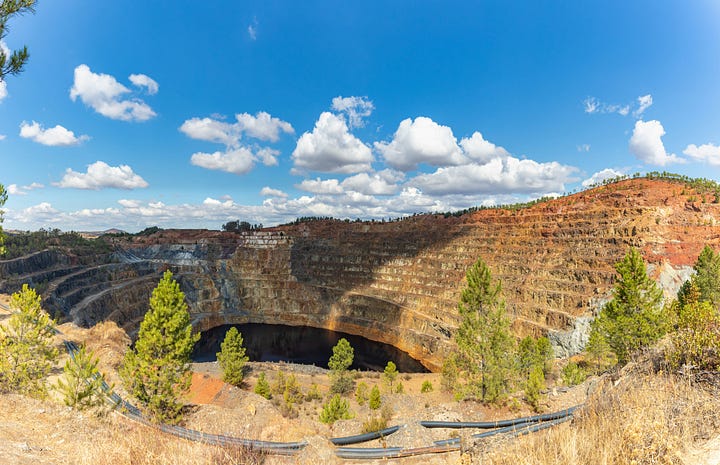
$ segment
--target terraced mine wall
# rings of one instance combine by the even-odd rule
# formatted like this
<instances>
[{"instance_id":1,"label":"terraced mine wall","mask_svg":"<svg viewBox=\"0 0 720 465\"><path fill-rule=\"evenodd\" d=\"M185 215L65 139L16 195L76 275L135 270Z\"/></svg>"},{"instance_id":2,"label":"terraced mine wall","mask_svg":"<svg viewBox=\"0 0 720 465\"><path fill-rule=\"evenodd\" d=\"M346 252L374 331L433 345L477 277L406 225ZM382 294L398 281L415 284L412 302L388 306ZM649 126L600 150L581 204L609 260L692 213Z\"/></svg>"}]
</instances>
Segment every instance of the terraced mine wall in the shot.
<instances>
[{"instance_id":1,"label":"terraced mine wall","mask_svg":"<svg viewBox=\"0 0 720 465\"><path fill-rule=\"evenodd\" d=\"M691 267L705 243L720 249L720 206L682 184L637 178L517 210L482 210L460 216L422 215L391 222L314 221L239 234L208 231L168 230L149 236L115 241L116 251L109 263L70 267L71 257L62 254L39 265L31 256L14 263L0 262L0 273L12 273L12 284L46 276L45 305L84 326L112 318L133 334L147 307L147 299L165 269L172 269L187 297L195 327L200 331L224 324L269 323L312 326L356 334L400 348L432 370L438 370L452 343L452 335L459 322L456 308L468 267L481 256L501 282L517 335L549 334L559 356L578 352L585 342L590 319L610 296L615 274L614 267L632 245L640 249L653 275L671 297L691 271Z\"/></svg>"}]
</instances>

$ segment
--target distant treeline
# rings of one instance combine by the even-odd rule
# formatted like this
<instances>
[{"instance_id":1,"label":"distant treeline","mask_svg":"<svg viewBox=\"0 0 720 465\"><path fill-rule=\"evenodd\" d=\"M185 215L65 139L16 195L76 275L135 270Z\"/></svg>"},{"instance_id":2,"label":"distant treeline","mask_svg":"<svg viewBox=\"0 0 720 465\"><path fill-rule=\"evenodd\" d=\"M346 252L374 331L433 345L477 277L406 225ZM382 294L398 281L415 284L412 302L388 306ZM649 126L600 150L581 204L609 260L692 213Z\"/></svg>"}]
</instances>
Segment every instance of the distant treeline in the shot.
<instances>
[{"instance_id":1,"label":"distant treeline","mask_svg":"<svg viewBox=\"0 0 720 465\"><path fill-rule=\"evenodd\" d=\"M107 253L111 252L111 246L105 241L99 238L95 239L84 238L78 232L63 232L58 229L41 229L34 232L5 233L5 239L6 253L1 259L11 259L20 257L27 254L54 247L65 247L72 248L75 253L81 255L89 255Z\"/></svg>"}]
</instances>

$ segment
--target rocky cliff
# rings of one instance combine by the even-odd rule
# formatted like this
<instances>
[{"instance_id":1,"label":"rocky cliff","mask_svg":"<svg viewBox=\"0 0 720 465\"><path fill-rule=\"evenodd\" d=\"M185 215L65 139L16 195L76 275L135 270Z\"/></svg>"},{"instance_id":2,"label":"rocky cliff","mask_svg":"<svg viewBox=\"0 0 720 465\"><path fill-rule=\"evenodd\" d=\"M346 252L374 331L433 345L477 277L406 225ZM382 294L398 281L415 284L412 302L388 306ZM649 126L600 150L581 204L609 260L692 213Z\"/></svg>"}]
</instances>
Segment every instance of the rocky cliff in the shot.
<instances>
[{"instance_id":1,"label":"rocky cliff","mask_svg":"<svg viewBox=\"0 0 720 465\"><path fill-rule=\"evenodd\" d=\"M91 325L104 319L114 319L132 334L145 312L149 295L165 268L173 270L187 296L195 326L202 331L221 324L252 322L315 326L355 334L397 346L436 371L452 344L452 334L458 323L456 308L467 268L481 256L501 282L517 334L550 334L559 354L574 353L582 345L592 314L609 298L615 273L613 266L631 246L640 248L654 276L671 296L690 272L693 263L705 243L720 249L720 205L682 183L636 178L524 208L482 210L460 216L421 215L394 222L313 221L240 234L183 230L162 231L150 236L115 240L116 253L111 258L84 265L74 264L71 255L55 250L0 263L0 287L9 290L23 282L42 283L47 307L81 324Z\"/></svg>"}]
</instances>

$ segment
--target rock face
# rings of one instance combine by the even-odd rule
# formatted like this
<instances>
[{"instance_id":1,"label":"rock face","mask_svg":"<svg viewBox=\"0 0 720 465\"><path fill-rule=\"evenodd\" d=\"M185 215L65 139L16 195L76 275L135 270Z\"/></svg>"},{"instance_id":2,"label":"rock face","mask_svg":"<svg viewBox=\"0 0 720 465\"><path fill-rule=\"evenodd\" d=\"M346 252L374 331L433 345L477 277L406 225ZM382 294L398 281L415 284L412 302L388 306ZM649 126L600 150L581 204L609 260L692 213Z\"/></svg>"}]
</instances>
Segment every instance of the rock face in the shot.
<instances>
[{"instance_id":1,"label":"rock face","mask_svg":"<svg viewBox=\"0 0 720 465\"><path fill-rule=\"evenodd\" d=\"M83 266L73 265L70 256L51 251L0 264L0 276L6 290L23 282L47 282L44 294L47 307L85 325L112 318L132 334L147 309L147 299L165 269L171 268L185 291L195 327L201 331L218 325L250 322L313 326L357 334L399 347L434 371L440 368L458 322L457 305L467 268L481 256L501 283L517 335L549 334L560 356L578 352L584 343L591 317L611 295L615 265L632 245L640 249L653 275L663 286L668 296L674 294L705 244L720 248L720 206L680 183L637 178L517 210L483 210L461 216L422 215L387 223L315 221L239 234L206 231L172 230L116 242L117 250L110 261Z\"/></svg>"}]
</instances>

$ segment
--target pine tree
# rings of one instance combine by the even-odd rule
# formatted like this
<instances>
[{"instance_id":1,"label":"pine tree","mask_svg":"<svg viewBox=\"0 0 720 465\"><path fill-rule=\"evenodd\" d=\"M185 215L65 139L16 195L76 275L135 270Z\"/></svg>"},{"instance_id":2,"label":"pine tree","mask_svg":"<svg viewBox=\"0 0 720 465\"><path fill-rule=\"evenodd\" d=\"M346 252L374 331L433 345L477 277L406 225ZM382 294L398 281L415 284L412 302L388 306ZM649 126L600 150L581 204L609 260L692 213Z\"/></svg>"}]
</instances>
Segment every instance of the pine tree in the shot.
<instances>
[{"instance_id":1,"label":"pine tree","mask_svg":"<svg viewBox=\"0 0 720 465\"><path fill-rule=\"evenodd\" d=\"M42 310L40 296L25 283L20 290L12 295L10 301L10 308L16 311L10 317L6 325L0 327L0 390L8 392L15 392L42 397L46 395L47 391L44 379L50 372L58 356L58 350L52 345L55 333L55 325L47 313Z\"/></svg>"},{"instance_id":2,"label":"pine tree","mask_svg":"<svg viewBox=\"0 0 720 465\"><path fill-rule=\"evenodd\" d=\"M333 425L335 421L343 419L349 419L353 418L353 415L349 408L348 400L341 398L339 394L335 394L323 407L319 418L321 422Z\"/></svg>"},{"instance_id":3,"label":"pine tree","mask_svg":"<svg viewBox=\"0 0 720 465\"><path fill-rule=\"evenodd\" d=\"M78 348L66 362L64 366L64 378L59 379L56 386L63 398L64 404L81 410L102 405L106 397L102 387L104 380L98 369L98 360L92 351L88 351L84 345Z\"/></svg>"},{"instance_id":4,"label":"pine tree","mask_svg":"<svg viewBox=\"0 0 720 465\"><path fill-rule=\"evenodd\" d=\"M393 382L394 382L398 375L397 368L393 361L388 361L383 373L383 377L386 382L389 386L391 393L392 391Z\"/></svg>"},{"instance_id":5,"label":"pine tree","mask_svg":"<svg viewBox=\"0 0 720 465\"><path fill-rule=\"evenodd\" d=\"M3 0L0 4L0 42L6 37L7 31L7 21L13 16L33 11L35 0ZM3 81L6 75L13 75L21 72L29 57L27 48L23 47L22 49L14 51L8 56L0 47L0 81Z\"/></svg>"},{"instance_id":6,"label":"pine tree","mask_svg":"<svg viewBox=\"0 0 720 465\"><path fill-rule=\"evenodd\" d=\"M631 248L622 261L616 264L615 268L619 275L614 288L612 300L606 304L591 326L591 334L597 332L599 338L606 342L617 357L619 364L626 364L631 353L640 348L652 344L666 332L666 326L662 320L662 290L647 276L645 263L637 249Z\"/></svg>"},{"instance_id":7,"label":"pine tree","mask_svg":"<svg viewBox=\"0 0 720 465\"><path fill-rule=\"evenodd\" d=\"M368 399L368 394L369 386L364 382L360 382L357 386L355 394L356 401L358 405L363 406Z\"/></svg>"},{"instance_id":8,"label":"pine tree","mask_svg":"<svg viewBox=\"0 0 720 465\"><path fill-rule=\"evenodd\" d=\"M191 375L189 363L194 344L199 338L199 334L193 334L184 294L170 272L166 271L150 298L150 308L141 323L138 338L133 349L127 352L121 370L121 375L128 390L141 402L156 421L173 423L179 420L182 407L180 396L189 388Z\"/></svg>"},{"instance_id":9,"label":"pine tree","mask_svg":"<svg viewBox=\"0 0 720 465\"><path fill-rule=\"evenodd\" d=\"M700 292L699 301L707 301L711 303L714 308L720 307L720 254L715 253L711 247L706 245L701 252L694 266L696 274L692 277L692 281L696 284Z\"/></svg>"},{"instance_id":10,"label":"pine tree","mask_svg":"<svg viewBox=\"0 0 720 465\"><path fill-rule=\"evenodd\" d=\"M348 369L352 364L354 356L354 350L350 344L345 338L341 338L333 348L333 353L329 360L328 365L331 371L330 375L332 380L331 388L331 392L340 394L344 394L348 392L352 392L354 385L353 381L347 373Z\"/></svg>"},{"instance_id":11,"label":"pine tree","mask_svg":"<svg viewBox=\"0 0 720 465\"><path fill-rule=\"evenodd\" d=\"M265 372L261 372L258 378L258 380L254 390L255 393L267 399L271 399L272 395L270 385L266 378Z\"/></svg>"},{"instance_id":12,"label":"pine tree","mask_svg":"<svg viewBox=\"0 0 720 465\"><path fill-rule=\"evenodd\" d=\"M481 258L466 273L467 286L462 293L458 308L462 320L455 337L458 349L455 359L458 369L459 390L455 397L476 397L486 402L497 402L508 392L514 373L514 362L515 342L510 331L510 321L506 314L504 302L501 297L501 284L493 282L490 270Z\"/></svg>"},{"instance_id":13,"label":"pine tree","mask_svg":"<svg viewBox=\"0 0 720 465\"><path fill-rule=\"evenodd\" d=\"M370 409L375 410L380 409L382 402L380 391L377 385L374 385L370 392L369 400L368 404L369 404Z\"/></svg>"},{"instance_id":14,"label":"pine tree","mask_svg":"<svg viewBox=\"0 0 720 465\"><path fill-rule=\"evenodd\" d=\"M244 378L244 368L249 359L246 355L246 350L243 346L243 339L241 334L236 327L231 327L226 333L225 339L221 344L221 352L217 353L217 359L223 371L223 378L225 382L237 386L241 386Z\"/></svg>"}]
</instances>

